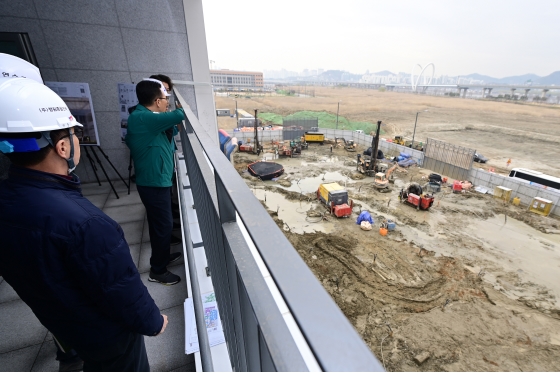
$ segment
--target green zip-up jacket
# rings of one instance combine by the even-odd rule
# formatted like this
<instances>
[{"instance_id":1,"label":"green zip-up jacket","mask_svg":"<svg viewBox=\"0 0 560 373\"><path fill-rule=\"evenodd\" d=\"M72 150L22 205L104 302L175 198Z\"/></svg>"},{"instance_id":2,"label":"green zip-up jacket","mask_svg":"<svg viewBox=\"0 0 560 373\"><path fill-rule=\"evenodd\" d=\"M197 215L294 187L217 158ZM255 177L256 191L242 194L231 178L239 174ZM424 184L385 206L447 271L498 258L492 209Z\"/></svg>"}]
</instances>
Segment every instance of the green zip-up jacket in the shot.
<instances>
[{"instance_id":1,"label":"green zip-up jacket","mask_svg":"<svg viewBox=\"0 0 560 373\"><path fill-rule=\"evenodd\" d=\"M164 131L180 123L186 118L182 108L169 112L162 113L154 112L139 104L136 109L130 115L128 119L128 129L125 141L130 150L134 163L136 178L136 184L141 186L158 187L172 187L173 160L174 142L168 140Z\"/></svg>"}]
</instances>

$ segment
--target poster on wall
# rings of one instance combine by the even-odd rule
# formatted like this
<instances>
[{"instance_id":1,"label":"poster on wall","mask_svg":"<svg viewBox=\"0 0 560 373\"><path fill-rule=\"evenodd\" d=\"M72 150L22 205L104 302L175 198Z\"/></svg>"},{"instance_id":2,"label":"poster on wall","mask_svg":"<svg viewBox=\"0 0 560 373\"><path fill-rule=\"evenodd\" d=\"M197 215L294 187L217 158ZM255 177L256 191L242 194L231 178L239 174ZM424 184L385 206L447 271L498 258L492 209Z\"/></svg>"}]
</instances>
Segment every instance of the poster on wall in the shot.
<instances>
[{"instance_id":1,"label":"poster on wall","mask_svg":"<svg viewBox=\"0 0 560 373\"><path fill-rule=\"evenodd\" d=\"M67 105L70 111L77 121L83 125L83 135L80 140L80 145L95 145L99 146L99 139L90 90L88 83L64 82L44 82L47 86L60 96Z\"/></svg>"},{"instance_id":2,"label":"poster on wall","mask_svg":"<svg viewBox=\"0 0 560 373\"><path fill-rule=\"evenodd\" d=\"M127 132L129 112L129 108L136 106L138 102L136 94L136 84L124 83L118 83L119 104L121 136L121 140L124 144L124 142Z\"/></svg>"}]
</instances>

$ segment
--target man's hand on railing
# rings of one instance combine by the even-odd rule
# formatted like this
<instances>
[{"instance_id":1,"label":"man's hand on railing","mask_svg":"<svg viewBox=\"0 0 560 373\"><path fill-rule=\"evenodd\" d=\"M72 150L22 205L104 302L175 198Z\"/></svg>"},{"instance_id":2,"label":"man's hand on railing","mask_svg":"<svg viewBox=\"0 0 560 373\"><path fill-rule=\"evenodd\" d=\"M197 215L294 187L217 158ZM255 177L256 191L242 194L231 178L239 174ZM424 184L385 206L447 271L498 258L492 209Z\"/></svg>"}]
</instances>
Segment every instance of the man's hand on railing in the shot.
<instances>
[{"instance_id":1,"label":"man's hand on railing","mask_svg":"<svg viewBox=\"0 0 560 373\"><path fill-rule=\"evenodd\" d=\"M161 331L156 335L161 335L165 330L168 323L168 319L167 316L162 314L162 316L164 320L164 321Z\"/></svg>"}]
</instances>

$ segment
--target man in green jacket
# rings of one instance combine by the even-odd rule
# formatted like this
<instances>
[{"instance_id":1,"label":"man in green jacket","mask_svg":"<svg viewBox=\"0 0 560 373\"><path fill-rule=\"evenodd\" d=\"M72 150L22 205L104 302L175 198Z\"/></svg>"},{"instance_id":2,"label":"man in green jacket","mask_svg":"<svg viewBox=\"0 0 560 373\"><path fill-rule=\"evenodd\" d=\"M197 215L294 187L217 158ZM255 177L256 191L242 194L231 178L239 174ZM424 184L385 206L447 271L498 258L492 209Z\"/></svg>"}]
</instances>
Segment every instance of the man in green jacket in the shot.
<instances>
[{"instance_id":1,"label":"man in green jacket","mask_svg":"<svg viewBox=\"0 0 560 373\"><path fill-rule=\"evenodd\" d=\"M125 141L130 150L135 165L137 190L146 209L152 250L152 255L150 259L151 268L148 280L154 282L159 282L166 285L172 285L180 282L180 277L167 270L167 265L181 257L180 253L170 254L170 242L173 225L171 206L171 197L172 177L174 169L173 158L173 149L164 131L172 128L186 118L183 109L179 107L171 112L167 112L169 104L169 94L160 81L153 79L146 79L137 84L136 91L139 104L128 118L128 131Z\"/></svg>"}]
</instances>

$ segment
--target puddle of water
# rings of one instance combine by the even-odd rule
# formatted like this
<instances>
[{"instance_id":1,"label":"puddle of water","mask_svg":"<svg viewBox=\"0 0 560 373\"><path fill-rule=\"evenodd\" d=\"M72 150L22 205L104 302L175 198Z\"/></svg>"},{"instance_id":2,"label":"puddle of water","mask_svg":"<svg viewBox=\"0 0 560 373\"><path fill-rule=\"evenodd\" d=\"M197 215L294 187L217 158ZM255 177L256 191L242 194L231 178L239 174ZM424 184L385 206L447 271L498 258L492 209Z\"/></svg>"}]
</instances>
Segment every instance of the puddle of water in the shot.
<instances>
[{"instance_id":1,"label":"puddle of water","mask_svg":"<svg viewBox=\"0 0 560 373\"><path fill-rule=\"evenodd\" d=\"M339 159L335 156L322 156L324 157L318 157L320 158L316 161L318 162L325 163L337 163Z\"/></svg>"},{"instance_id":2,"label":"puddle of water","mask_svg":"<svg viewBox=\"0 0 560 373\"><path fill-rule=\"evenodd\" d=\"M275 154L271 153L263 153L261 161L272 161L276 159L276 158Z\"/></svg>"},{"instance_id":3,"label":"puddle of water","mask_svg":"<svg viewBox=\"0 0 560 373\"><path fill-rule=\"evenodd\" d=\"M544 234L522 222L509 217L506 223L504 215L499 215L492 218L474 221L468 228L470 234L482 240L504 257L499 263L507 270L517 272L525 281L529 280L551 289L556 297L556 304L560 306L560 283L557 278L560 268L560 236Z\"/></svg>"},{"instance_id":4,"label":"puddle of water","mask_svg":"<svg viewBox=\"0 0 560 373\"><path fill-rule=\"evenodd\" d=\"M264 201L268 209L272 211L278 211L278 218L284 221L290 228L292 232L300 234L318 231L326 233L330 233L334 231L335 225L331 222L321 221L323 222L313 223L306 220L308 210L318 203L314 203L305 201L291 201L286 199L282 194L262 189L252 189L254 194L259 200ZM314 221L319 218L309 218Z\"/></svg>"},{"instance_id":5,"label":"puddle of water","mask_svg":"<svg viewBox=\"0 0 560 373\"><path fill-rule=\"evenodd\" d=\"M312 177L303 178L298 181L299 177L298 173L293 174L290 178L293 184L289 187L284 189L297 192L308 193L316 192L319 187L321 183L338 182L342 187L348 186L354 183L351 179L339 172L324 172L318 176Z\"/></svg>"}]
</instances>

